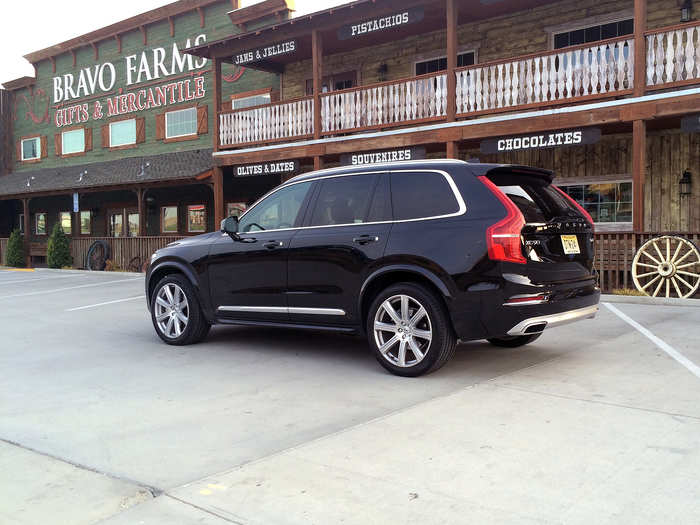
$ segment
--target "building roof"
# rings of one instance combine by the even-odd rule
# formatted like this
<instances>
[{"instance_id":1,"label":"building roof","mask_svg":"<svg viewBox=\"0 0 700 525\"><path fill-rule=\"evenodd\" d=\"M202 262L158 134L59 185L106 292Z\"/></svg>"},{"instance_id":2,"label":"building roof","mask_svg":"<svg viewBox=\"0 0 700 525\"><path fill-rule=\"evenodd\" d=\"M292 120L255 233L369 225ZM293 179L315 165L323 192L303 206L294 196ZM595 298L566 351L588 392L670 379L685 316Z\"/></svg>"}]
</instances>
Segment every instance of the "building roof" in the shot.
<instances>
[{"instance_id":1,"label":"building roof","mask_svg":"<svg viewBox=\"0 0 700 525\"><path fill-rule=\"evenodd\" d=\"M83 189L101 187L108 191L110 186L114 186L162 181L183 180L190 180L212 169L212 149L200 149L164 154L111 160L103 162L15 172L5 176L0 176L0 197L67 190L66 193Z\"/></svg>"},{"instance_id":2,"label":"building roof","mask_svg":"<svg viewBox=\"0 0 700 525\"><path fill-rule=\"evenodd\" d=\"M36 79L34 77L24 76L13 80L7 81L2 84L3 88L10 91L20 89L34 84Z\"/></svg>"}]
</instances>

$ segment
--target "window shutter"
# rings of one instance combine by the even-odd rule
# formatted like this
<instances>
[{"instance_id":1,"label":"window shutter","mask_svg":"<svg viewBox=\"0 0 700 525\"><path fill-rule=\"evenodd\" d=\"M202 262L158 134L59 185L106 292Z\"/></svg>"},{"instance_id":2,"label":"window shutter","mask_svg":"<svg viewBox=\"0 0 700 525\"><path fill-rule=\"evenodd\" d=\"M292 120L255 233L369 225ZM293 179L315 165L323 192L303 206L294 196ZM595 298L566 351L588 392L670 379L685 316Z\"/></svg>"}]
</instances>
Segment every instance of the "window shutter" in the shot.
<instances>
[{"instance_id":1,"label":"window shutter","mask_svg":"<svg viewBox=\"0 0 700 525\"><path fill-rule=\"evenodd\" d=\"M93 147L93 145L92 128L87 128L84 130L85 136L85 151L91 151Z\"/></svg>"},{"instance_id":2,"label":"window shutter","mask_svg":"<svg viewBox=\"0 0 700 525\"><path fill-rule=\"evenodd\" d=\"M60 157L62 154L62 134L57 132L54 136L55 155Z\"/></svg>"},{"instance_id":3,"label":"window shutter","mask_svg":"<svg viewBox=\"0 0 700 525\"><path fill-rule=\"evenodd\" d=\"M204 134L208 133L208 105L197 106L197 134Z\"/></svg>"},{"instance_id":4,"label":"window shutter","mask_svg":"<svg viewBox=\"0 0 700 525\"><path fill-rule=\"evenodd\" d=\"M161 140L165 139L165 114L161 113L156 115L156 139Z\"/></svg>"},{"instance_id":5,"label":"window shutter","mask_svg":"<svg viewBox=\"0 0 700 525\"><path fill-rule=\"evenodd\" d=\"M141 143L145 142L145 117L136 118L136 143Z\"/></svg>"},{"instance_id":6,"label":"window shutter","mask_svg":"<svg viewBox=\"0 0 700 525\"><path fill-rule=\"evenodd\" d=\"M18 140L16 146L16 162L21 162L22 158L22 145L21 140Z\"/></svg>"},{"instance_id":7,"label":"window shutter","mask_svg":"<svg viewBox=\"0 0 700 525\"><path fill-rule=\"evenodd\" d=\"M102 143L102 147L104 148L108 148L110 143L109 138L109 124L105 124L101 126Z\"/></svg>"},{"instance_id":8,"label":"window shutter","mask_svg":"<svg viewBox=\"0 0 700 525\"><path fill-rule=\"evenodd\" d=\"M39 157L44 158L48 157L48 142L47 138L49 138L45 135L42 135L40 138L41 156Z\"/></svg>"}]
</instances>

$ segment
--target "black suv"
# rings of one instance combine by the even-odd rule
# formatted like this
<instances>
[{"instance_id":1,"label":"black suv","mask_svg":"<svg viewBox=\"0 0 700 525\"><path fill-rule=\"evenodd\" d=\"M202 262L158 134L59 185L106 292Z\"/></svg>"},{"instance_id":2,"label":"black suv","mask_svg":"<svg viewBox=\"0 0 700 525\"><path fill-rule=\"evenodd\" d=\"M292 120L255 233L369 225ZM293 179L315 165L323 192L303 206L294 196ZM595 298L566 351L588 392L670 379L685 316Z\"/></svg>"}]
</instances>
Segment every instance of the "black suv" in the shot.
<instances>
[{"instance_id":1,"label":"black suv","mask_svg":"<svg viewBox=\"0 0 700 525\"><path fill-rule=\"evenodd\" d=\"M268 193L239 218L230 217L224 220L219 231L175 242L153 254L146 277L146 292L155 330L166 343L180 345L202 341L213 323L309 328L366 335L379 362L393 374L415 376L438 369L452 356L458 340L486 339L497 346L515 347L534 341L546 328L596 315L600 293L592 269L594 250L592 219L577 203L552 184L552 172L523 166L466 163L454 160L432 160L330 169L297 176Z\"/></svg>"}]
</instances>

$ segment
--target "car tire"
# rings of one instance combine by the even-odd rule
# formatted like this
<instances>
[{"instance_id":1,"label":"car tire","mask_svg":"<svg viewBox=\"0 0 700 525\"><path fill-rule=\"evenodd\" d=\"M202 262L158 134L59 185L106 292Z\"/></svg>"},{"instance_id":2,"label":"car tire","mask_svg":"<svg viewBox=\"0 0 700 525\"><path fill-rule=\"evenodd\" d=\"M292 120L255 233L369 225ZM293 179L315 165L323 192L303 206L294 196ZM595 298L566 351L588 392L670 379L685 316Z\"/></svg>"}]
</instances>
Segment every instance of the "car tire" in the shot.
<instances>
[{"instance_id":1,"label":"car tire","mask_svg":"<svg viewBox=\"0 0 700 525\"><path fill-rule=\"evenodd\" d=\"M387 288L377 295L369 309L367 321L367 332L369 344L380 364L387 370L393 374L406 377L415 377L438 370L453 356L457 343L457 339L444 306L440 299L431 291L425 287L414 283L398 283ZM390 314L388 307L393 308L394 316Z\"/></svg>"},{"instance_id":2,"label":"car tire","mask_svg":"<svg viewBox=\"0 0 700 525\"><path fill-rule=\"evenodd\" d=\"M166 276L158 282L151 297L151 318L157 334L167 344L179 346L193 344L199 342L205 338L209 331L210 325L206 320L202 312L199 300L190 281L184 276L180 274L172 274Z\"/></svg>"},{"instance_id":3,"label":"car tire","mask_svg":"<svg viewBox=\"0 0 700 525\"><path fill-rule=\"evenodd\" d=\"M496 338L490 338L486 340L494 346L509 348L514 348L518 347L523 346L534 341L539 338L543 334L539 333L537 334L533 334L518 336L508 336Z\"/></svg>"}]
</instances>

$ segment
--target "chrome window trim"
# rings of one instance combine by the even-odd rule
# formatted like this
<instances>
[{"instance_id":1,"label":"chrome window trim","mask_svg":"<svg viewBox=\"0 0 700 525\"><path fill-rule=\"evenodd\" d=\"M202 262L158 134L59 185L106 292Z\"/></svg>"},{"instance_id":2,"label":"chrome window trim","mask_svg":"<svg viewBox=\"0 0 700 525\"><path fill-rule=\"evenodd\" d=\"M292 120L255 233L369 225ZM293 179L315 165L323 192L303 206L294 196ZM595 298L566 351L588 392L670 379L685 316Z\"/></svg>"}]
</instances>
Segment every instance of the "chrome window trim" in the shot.
<instances>
[{"instance_id":1,"label":"chrome window trim","mask_svg":"<svg viewBox=\"0 0 700 525\"><path fill-rule=\"evenodd\" d=\"M459 207L458 211L450 214L422 217L410 219L382 221L355 223L340 224L296 227L266 230L258 230L251 232L238 232L242 235L284 231L301 230L336 227L359 226L402 223L449 218L464 215L466 212L466 205L463 198L456 185L452 176L443 170L414 168L415 169L395 169L383 171L367 171L348 173L341 173L333 175L327 174L295 182L291 182L280 186L270 191L259 199L239 217L239 222L262 201L276 192L280 190L297 184L310 183L315 181L343 177L361 175L377 175L387 173L412 173L418 171L428 173L437 173L443 175L451 188L456 199Z\"/></svg>"},{"instance_id":2,"label":"chrome window trim","mask_svg":"<svg viewBox=\"0 0 700 525\"><path fill-rule=\"evenodd\" d=\"M236 312L259 313L277 313L319 315L324 315L345 316L346 312L342 309L330 308L300 307L287 307L265 306L219 306L216 310L224 312Z\"/></svg>"}]
</instances>

